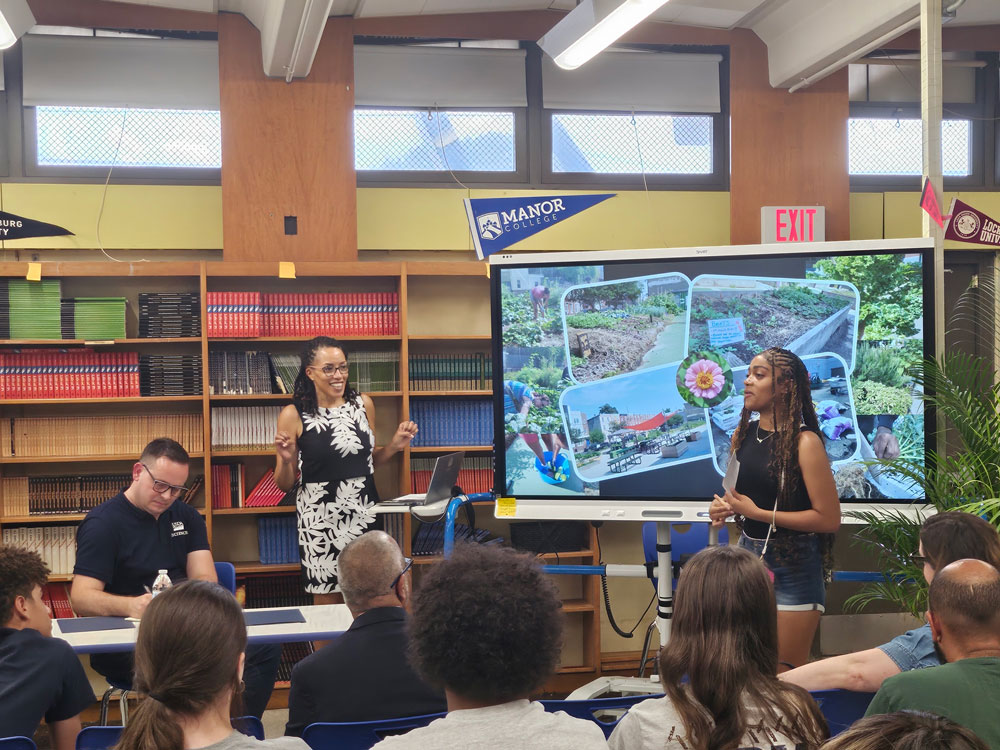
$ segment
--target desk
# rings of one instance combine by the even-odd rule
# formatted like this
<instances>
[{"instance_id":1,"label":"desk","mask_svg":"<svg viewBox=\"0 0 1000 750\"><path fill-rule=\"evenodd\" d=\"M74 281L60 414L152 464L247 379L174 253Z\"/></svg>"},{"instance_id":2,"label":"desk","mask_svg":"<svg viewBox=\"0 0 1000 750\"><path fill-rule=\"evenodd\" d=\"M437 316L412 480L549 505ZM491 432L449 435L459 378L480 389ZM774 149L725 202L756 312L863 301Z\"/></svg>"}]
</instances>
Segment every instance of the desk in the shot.
<instances>
[{"instance_id":1,"label":"desk","mask_svg":"<svg viewBox=\"0 0 1000 750\"><path fill-rule=\"evenodd\" d=\"M312 605L289 608L264 608L249 611L264 611L286 609L298 609L303 615L306 622L248 626L249 644L259 644L322 640L330 640L349 628L353 619L346 605L342 604L327 605ZM138 623L133 623L136 627L119 629L62 634L59 620L53 620L52 636L65 640L79 654L118 652L134 650L138 629Z\"/></svg>"}]
</instances>

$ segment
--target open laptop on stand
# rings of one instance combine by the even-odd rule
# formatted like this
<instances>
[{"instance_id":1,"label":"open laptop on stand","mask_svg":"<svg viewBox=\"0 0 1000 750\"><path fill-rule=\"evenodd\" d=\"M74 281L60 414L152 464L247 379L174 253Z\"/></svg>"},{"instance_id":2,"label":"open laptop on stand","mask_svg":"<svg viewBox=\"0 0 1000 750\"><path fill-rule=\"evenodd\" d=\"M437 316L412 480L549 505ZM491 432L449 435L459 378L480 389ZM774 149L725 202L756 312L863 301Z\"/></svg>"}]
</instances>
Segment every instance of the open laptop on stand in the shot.
<instances>
[{"instance_id":1,"label":"open laptop on stand","mask_svg":"<svg viewBox=\"0 0 1000 750\"><path fill-rule=\"evenodd\" d=\"M405 495L395 499L379 503L382 506L402 506L417 507L434 505L449 501L452 497L452 489L456 484L465 453L461 451L437 457L426 494L417 493Z\"/></svg>"}]
</instances>

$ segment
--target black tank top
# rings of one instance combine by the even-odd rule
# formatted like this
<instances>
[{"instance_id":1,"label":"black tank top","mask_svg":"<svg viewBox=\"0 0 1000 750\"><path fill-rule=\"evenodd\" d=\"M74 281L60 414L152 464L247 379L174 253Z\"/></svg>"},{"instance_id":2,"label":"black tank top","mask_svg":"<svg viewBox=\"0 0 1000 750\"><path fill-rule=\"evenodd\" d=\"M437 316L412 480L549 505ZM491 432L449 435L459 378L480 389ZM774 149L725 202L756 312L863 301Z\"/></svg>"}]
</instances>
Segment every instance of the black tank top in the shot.
<instances>
[{"instance_id":1,"label":"black tank top","mask_svg":"<svg viewBox=\"0 0 1000 750\"><path fill-rule=\"evenodd\" d=\"M773 510L778 491L778 478L771 475L769 468L774 441L772 432L760 429L759 434L763 441L758 441L758 423L751 422L737 451L740 467L736 485L736 491L750 497L758 507L769 511ZM800 468L795 466L795 488L789 507L781 506L780 511L800 511L810 509L812 506L802 478ZM748 536L760 539L765 538L770 524L766 522L746 519L744 523L744 531ZM782 535L791 535L804 533L779 527L778 532ZM793 477L785 477L787 482ZM803 426L802 430L809 429Z\"/></svg>"}]
</instances>

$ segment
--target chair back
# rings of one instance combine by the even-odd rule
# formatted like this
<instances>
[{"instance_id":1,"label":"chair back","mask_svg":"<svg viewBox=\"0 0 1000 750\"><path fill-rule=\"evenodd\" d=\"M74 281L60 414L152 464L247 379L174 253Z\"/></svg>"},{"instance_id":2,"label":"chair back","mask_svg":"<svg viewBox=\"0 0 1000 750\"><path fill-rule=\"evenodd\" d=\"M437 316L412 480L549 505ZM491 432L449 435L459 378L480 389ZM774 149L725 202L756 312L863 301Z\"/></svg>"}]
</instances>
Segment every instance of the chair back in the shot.
<instances>
[{"instance_id":1,"label":"chair back","mask_svg":"<svg viewBox=\"0 0 1000 750\"><path fill-rule=\"evenodd\" d=\"M245 735L256 738L258 740L264 740L264 729L261 719L252 715L238 717L232 717L231 722L232 727Z\"/></svg>"},{"instance_id":2,"label":"chair back","mask_svg":"<svg viewBox=\"0 0 1000 750\"><path fill-rule=\"evenodd\" d=\"M236 578L234 565L230 562L217 562L215 564L215 569L218 579L218 583L228 589L231 593L235 594L236 590Z\"/></svg>"},{"instance_id":3,"label":"chair back","mask_svg":"<svg viewBox=\"0 0 1000 750\"><path fill-rule=\"evenodd\" d=\"M0 750L37 750L36 746L33 740L27 737L21 736L16 737L0 738Z\"/></svg>"},{"instance_id":4,"label":"chair back","mask_svg":"<svg viewBox=\"0 0 1000 750\"><path fill-rule=\"evenodd\" d=\"M811 691L811 695L817 703L828 724L831 738L841 733L864 715L875 694L875 693L860 692L838 689L833 690Z\"/></svg>"},{"instance_id":5,"label":"chair back","mask_svg":"<svg viewBox=\"0 0 1000 750\"><path fill-rule=\"evenodd\" d=\"M77 734L76 745L76 750L108 750L118 743L123 730L123 726L108 726L94 725L85 727Z\"/></svg>"},{"instance_id":6,"label":"chair back","mask_svg":"<svg viewBox=\"0 0 1000 750\"><path fill-rule=\"evenodd\" d=\"M706 522L694 522L686 532L681 533L678 529L679 524L672 524L670 537L671 543L671 558L673 570L673 586L676 588L680 567L686 560L681 558L693 555L702 549L708 546L710 524ZM657 558L656 547L656 522L644 522L642 528L642 535L644 555L647 562L656 562ZM723 527L719 533L719 545L727 545L729 541L727 529ZM657 579L653 577L653 587L657 586Z\"/></svg>"},{"instance_id":7,"label":"chair back","mask_svg":"<svg viewBox=\"0 0 1000 750\"><path fill-rule=\"evenodd\" d=\"M547 712L553 712L562 711L576 718L592 721L604 732L606 738L610 736L615 727L630 707L644 700L662 697L662 695L644 695L592 699L586 700L544 700L540 701Z\"/></svg>"},{"instance_id":8,"label":"chair back","mask_svg":"<svg viewBox=\"0 0 1000 750\"><path fill-rule=\"evenodd\" d=\"M301 738L314 750L367 750L388 735L401 734L413 729L425 726L434 720L443 717L443 713L367 722L333 723L315 723L306 727Z\"/></svg>"}]
</instances>

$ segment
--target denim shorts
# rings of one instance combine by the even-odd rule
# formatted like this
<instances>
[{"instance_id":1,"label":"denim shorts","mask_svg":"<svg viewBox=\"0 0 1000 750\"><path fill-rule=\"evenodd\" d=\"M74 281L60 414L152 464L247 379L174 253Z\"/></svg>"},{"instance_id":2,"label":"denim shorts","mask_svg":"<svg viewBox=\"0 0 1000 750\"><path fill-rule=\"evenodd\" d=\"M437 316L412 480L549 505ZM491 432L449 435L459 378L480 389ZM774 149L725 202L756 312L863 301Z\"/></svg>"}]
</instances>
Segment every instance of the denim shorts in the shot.
<instances>
[{"instance_id":1,"label":"denim shorts","mask_svg":"<svg viewBox=\"0 0 1000 750\"><path fill-rule=\"evenodd\" d=\"M774 576L774 590L778 611L825 611L825 601L826 587L824 577L822 553L818 534L803 534L782 538L780 559L776 552L773 535L763 561ZM764 540L748 537L744 532L739 539L739 545L759 557L764 547Z\"/></svg>"}]
</instances>

